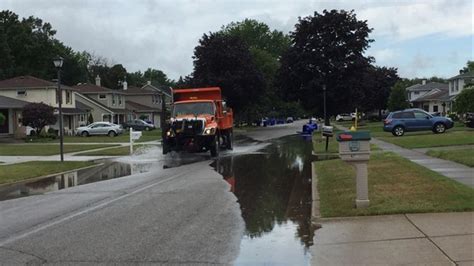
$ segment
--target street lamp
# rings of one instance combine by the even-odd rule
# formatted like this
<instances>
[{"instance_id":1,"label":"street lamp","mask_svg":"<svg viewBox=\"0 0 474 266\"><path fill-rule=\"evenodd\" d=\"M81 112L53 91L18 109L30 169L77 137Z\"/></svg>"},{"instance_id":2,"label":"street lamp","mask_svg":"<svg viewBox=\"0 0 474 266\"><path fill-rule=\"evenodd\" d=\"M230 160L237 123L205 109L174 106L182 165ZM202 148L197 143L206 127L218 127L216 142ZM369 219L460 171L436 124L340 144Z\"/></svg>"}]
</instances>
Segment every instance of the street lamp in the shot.
<instances>
[{"instance_id":1,"label":"street lamp","mask_svg":"<svg viewBox=\"0 0 474 266\"><path fill-rule=\"evenodd\" d=\"M64 131L63 126L62 105L62 100L61 79L61 70L63 63L64 59L62 57L58 57L53 60L53 61L55 68L56 66L57 72L57 96L58 100L59 120L59 127L60 147L60 157L62 163L64 161L63 142L63 133Z\"/></svg>"}]
</instances>

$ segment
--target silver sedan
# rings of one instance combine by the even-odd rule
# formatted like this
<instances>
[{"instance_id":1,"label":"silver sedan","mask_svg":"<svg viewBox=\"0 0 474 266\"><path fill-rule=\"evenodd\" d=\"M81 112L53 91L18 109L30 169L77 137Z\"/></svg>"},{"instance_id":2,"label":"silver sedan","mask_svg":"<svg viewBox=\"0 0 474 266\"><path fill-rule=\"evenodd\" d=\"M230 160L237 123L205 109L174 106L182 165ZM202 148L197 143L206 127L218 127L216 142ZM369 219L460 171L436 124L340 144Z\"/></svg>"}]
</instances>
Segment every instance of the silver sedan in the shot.
<instances>
[{"instance_id":1,"label":"silver sedan","mask_svg":"<svg viewBox=\"0 0 474 266\"><path fill-rule=\"evenodd\" d=\"M96 122L89 125L77 128L76 131L76 135L77 135L85 137L95 135L106 135L110 137L114 137L118 135L123 133L123 130L122 126L108 122Z\"/></svg>"}]
</instances>

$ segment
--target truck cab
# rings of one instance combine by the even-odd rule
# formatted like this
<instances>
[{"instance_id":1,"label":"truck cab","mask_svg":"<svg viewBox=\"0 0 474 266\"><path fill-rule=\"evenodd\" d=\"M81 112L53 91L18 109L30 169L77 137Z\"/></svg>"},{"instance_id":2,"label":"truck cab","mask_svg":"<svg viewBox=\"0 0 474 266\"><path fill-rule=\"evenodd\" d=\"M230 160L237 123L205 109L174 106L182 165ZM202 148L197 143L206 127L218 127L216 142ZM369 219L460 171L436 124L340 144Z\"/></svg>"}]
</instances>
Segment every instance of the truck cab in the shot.
<instances>
[{"instance_id":1,"label":"truck cab","mask_svg":"<svg viewBox=\"0 0 474 266\"><path fill-rule=\"evenodd\" d=\"M222 99L220 87L212 87L209 88L173 89L173 100L171 108L171 117L168 122L166 128L166 133L163 142L163 154L172 151L201 152L210 151L212 156L217 156L221 148L232 149L233 137L233 133L232 129L233 123L233 114L232 109L226 107L225 103Z\"/></svg>"}]
</instances>

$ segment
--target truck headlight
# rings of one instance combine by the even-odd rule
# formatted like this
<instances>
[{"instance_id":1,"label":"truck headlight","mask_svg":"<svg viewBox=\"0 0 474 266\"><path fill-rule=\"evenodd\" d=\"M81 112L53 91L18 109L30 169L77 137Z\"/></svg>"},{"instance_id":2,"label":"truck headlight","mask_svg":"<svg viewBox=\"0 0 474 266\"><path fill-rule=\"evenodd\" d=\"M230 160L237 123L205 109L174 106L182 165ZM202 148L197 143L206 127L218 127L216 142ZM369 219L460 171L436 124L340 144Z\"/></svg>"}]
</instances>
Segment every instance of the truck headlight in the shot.
<instances>
[{"instance_id":1,"label":"truck headlight","mask_svg":"<svg viewBox=\"0 0 474 266\"><path fill-rule=\"evenodd\" d=\"M170 130L166 132L166 136L169 137L174 137L175 135L173 131L171 130Z\"/></svg>"},{"instance_id":2,"label":"truck headlight","mask_svg":"<svg viewBox=\"0 0 474 266\"><path fill-rule=\"evenodd\" d=\"M216 128L205 128L203 134L204 135L214 135L216 132Z\"/></svg>"}]
</instances>

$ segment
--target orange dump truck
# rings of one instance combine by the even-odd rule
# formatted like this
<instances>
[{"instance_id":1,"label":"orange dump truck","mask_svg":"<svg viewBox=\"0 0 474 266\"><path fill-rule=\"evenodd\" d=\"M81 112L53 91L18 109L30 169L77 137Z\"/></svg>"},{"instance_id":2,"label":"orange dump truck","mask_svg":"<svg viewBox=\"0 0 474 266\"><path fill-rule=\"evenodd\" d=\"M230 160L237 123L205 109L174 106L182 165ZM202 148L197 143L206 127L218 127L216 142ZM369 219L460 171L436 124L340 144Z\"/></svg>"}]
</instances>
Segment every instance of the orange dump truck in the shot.
<instances>
[{"instance_id":1,"label":"orange dump truck","mask_svg":"<svg viewBox=\"0 0 474 266\"><path fill-rule=\"evenodd\" d=\"M233 144L233 114L232 109L226 107L226 103L222 100L221 89L218 87L210 87L207 88L173 89L173 100L171 112L171 117L166 127L163 142L163 153L167 153L170 151L176 151L199 152L210 151L212 156L218 156L220 149L232 149Z\"/></svg>"}]
</instances>

